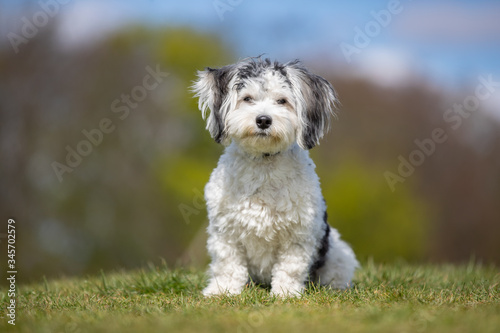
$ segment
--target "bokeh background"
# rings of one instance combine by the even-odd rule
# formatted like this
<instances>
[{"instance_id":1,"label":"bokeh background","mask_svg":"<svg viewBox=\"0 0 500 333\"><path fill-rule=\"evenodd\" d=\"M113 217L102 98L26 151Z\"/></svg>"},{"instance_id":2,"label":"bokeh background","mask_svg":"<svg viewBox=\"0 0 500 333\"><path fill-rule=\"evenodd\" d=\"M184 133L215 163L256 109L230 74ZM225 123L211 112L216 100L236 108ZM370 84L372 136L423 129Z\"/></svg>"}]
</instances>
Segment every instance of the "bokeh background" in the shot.
<instances>
[{"instance_id":1,"label":"bokeh background","mask_svg":"<svg viewBox=\"0 0 500 333\"><path fill-rule=\"evenodd\" d=\"M170 265L206 267L205 232L207 221L202 192L223 148L214 143L207 132L189 88L197 70L231 63L246 57L261 55L284 62L298 58L314 72L328 79L337 90L342 106L331 132L311 153L321 179L331 224L337 227L362 260L428 262L460 262L472 260L500 264L500 24L500 2L496 1L297 1L202 0L194 1L73 0L5 1L0 1L0 200L2 267L6 262L6 219L16 219L18 278L25 281L64 275L92 274L101 270L129 269L164 260ZM418 156L416 140L427 140L438 127L446 133L446 141L438 144L406 175L391 187L386 179L387 171L397 175L402 159ZM454 106L469 102L483 80L490 80L490 94L469 112L460 114ZM104 120L109 133L95 134ZM161 72L155 82L150 72ZM92 144L84 133L94 133ZM81 152L79 160L69 151Z\"/></svg>"}]
</instances>

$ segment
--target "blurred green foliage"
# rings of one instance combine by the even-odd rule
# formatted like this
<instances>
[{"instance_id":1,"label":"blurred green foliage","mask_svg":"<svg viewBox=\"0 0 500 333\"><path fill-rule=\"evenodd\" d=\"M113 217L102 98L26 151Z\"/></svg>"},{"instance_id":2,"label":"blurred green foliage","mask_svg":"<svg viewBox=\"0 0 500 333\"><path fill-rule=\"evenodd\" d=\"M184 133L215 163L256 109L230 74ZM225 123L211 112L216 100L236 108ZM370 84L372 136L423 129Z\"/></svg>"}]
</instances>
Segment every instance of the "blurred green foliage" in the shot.
<instances>
[{"instance_id":1,"label":"blurred green foliage","mask_svg":"<svg viewBox=\"0 0 500 333\"><path fill-rule=\"evenodd\" d=\"M387 185L382 176L383 170L362 162L361 158L356 158L351 155L343 157L338 163L327 170L325 165L320 165L318 170L320 174L323 192L327 204L330 224L339 230L342 235L353 247L359 258L363 259L372 258L377 261L391 261L399 257L412 261L418 261L424 259L429 247L428 241L431 218L428 206L414 194L411 186L403 187L395 194L387 190Z\"/></svg>"},{"instance_id":2,"label":"blurred green foliage","mask_svg":"<svg viewBox=\"0 0 500 333\"><path fill-rule=\"evenodd\" d=\"M204 227L207 221L202 195L204 187L224 148L210 138L190 88L198 70L225 65L237 60L231 49L215 35L184 28L147 29L133 26L83 50L62 50L53 42L55 30L47 29L37 35L18 56L0 48L0 131L2 135L0 177L4 183L0 190L0 209L22 222L22 236L18 241L21 278L27 280L45 275L94 273L104 268L135 267L161 256L169 263L191 264L190 257L197 256L193 262L204 263L205 254ZM327 70L322 75L334 82L342 101L341 124L311 153L317 166L332 226L336 227L361 259L369 257L382 261L392 261L401 257L412 262L431 258L463 260L475 249L485 258L498 259L497 235L489 229L498 219L498 188L490 186L492 175L498 178L498 168L484 161L499 156L494 149L481 160L468 147L449 145L448 156L464 156L460 165L452 158L438 160L430 158L393 194L388 188L382 172L395 167L397 154L414 149L413 140L428 133L436 126L425 112L443 103L424 87L411 87L399 93L384 91L368 82L338 78L332 80ZM66 146L74 147L85 138L81 131L95 128L103 118L111 118L116 128L59 183L51 167L52 161L65 162ZM127 119L119 120L110 107L113 101L142 83L148 66L169 73L165 80L131 111ZM483 219L476 219L476 214L463 214L461 208L474 213L482 202L492 203L482 206ZM450 135L449 143L459 142ZM444 167L447 177L439 176ZM469 183L462 179L480 179Z\"/></svg>"}]
</instances>

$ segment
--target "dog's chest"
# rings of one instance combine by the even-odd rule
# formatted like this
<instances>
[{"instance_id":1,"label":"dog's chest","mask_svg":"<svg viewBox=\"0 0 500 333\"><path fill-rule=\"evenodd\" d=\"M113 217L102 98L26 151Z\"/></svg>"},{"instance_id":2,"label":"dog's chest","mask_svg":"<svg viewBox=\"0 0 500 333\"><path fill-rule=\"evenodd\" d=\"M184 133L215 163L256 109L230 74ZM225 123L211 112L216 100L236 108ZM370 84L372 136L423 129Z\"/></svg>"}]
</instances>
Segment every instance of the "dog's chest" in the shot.
<instances>
[{"instance_id":1,"label":"dog's chest","mask_svg":"<svg viewBox=\"0 0 500 333\"><path fill-rule=\"evenodd\" d=\"M307 221L314 210L313 203L317 201L316 195L319 190L319 184L311 174L315 176L312 170L305 170L304 164L299 164L284 160L280 163L254 164L247 165L236 163L222 170L219 179L219 187L223 195L216 204L218 211L223 213L227 218L220 227L248 242L273 242L288 239L307 226Z\"/></svg>"}]
</instances>

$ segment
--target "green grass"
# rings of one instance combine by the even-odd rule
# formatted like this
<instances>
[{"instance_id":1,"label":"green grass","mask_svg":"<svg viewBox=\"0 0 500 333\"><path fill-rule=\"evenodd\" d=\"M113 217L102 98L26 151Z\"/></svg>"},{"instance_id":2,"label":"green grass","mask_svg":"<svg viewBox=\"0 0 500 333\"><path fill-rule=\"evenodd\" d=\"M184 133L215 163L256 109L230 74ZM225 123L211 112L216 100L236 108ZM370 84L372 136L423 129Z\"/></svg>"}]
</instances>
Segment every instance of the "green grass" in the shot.
<instances>
[{"instance_id":1,"label":"green grass","mask_svg":"<svg viewBox=\"0 0 500 333\"><path fill-rule=\"evenodd\" d=\"M472 264L460 266L446 265L435 266L410 265L402 263L387 265L379 265L368 262L357 272L354 287L346 291L337 291L310 286L301 298L280 299L271 296L267 290L259 287L249 287L240 296L205 299L200 292L206 281L203 272L192 270L171 270L164 265L156 266L133 272L105 273L97 276L49 281L44 280L39 284L19 286L16 326L9 325L5 314L8 298L6 288L0 289L0 296L2 311L0 315L0 331L39 332L206 332L293 332L310 333L319 331L334 332L500 332L500 274L497 268Z\"/></svg>"}]
</instances>

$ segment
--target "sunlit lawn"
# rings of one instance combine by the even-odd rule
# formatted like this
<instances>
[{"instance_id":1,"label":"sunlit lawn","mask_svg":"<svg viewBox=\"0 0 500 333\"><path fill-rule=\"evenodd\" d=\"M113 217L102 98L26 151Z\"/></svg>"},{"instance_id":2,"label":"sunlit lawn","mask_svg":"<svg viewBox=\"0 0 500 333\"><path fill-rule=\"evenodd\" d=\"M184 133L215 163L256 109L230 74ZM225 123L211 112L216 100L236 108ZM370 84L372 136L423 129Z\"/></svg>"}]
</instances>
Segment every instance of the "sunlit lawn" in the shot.
<instances>
[{"instance_id":1,"label":"sunlit lawn","mask_svg":"<svg viewBox=\"0 0 500 333\"><path fill-rule=\"evenodd\" d=\"M241 296L204 299L200 292L205 282L204 272L195 270L172 270L164 265L149 267L139 271L106 273L96 276L48 281L42 281L38 284L18 286L16 326L8 325L5 310L9 299L5 288L0 291L2 308L0 331L43 332L275 332L383 332L500 332L500 279L499 270L492 266L486 267L474 264L459 266L424 266L403 264L381 265L368 262L357 272L354 287L346 291L336 291L310 286L301 298L281 299L271 296L268 290L256 286L248 287Z\"/></svg>"}]
</instances>

